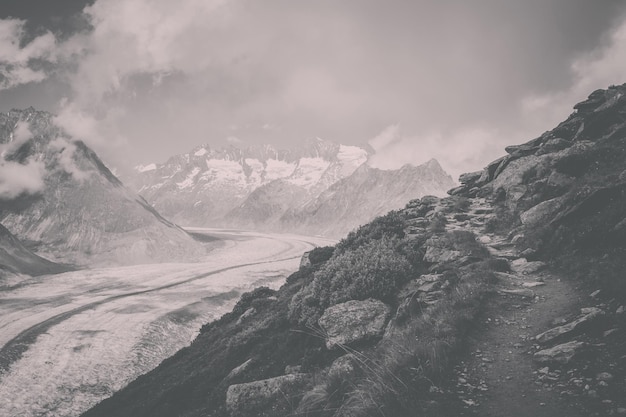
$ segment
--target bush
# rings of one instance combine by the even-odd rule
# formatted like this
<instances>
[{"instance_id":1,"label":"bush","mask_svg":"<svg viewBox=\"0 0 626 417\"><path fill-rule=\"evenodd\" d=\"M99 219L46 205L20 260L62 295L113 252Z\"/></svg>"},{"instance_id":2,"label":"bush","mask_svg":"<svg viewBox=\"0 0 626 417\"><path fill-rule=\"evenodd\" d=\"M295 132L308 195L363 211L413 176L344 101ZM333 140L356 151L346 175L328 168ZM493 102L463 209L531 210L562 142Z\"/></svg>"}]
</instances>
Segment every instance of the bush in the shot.
<instances>
[{"instance_id":1,"label":"bush","mask_svg":"<svg viewBox=\"0 0 626 417\"><path fill-rule=\"evenodd\" d=\"M315 326L320 316L327 307L350 300L363 300L369 298L375 298L382 301L391 302L401 284L407 281L412 268L408 260L396 251L400 241L394 238L385 237L369 242L352 250L340 253L329 260L314 275L313 281L294 296L290 304L290 319L302 325Z\"/></svg>"},{"instance_id":2,"label":"bush","mask_svg":"<svg viewBox=\"0 0 626 417\"><path fill-rule=\"evenodd\" d=\"M340 253L363 245L372 240L379 240L385 236L389 237L404 238L405 234L404 230L407 226L403 215L398 211L392 211L385 215L378 217L368 224L360 226L357 230L349 233L346 238L342 239L336 246L336 251Z\"/></svg>"},{"instance_id":3,"label":"bush","mask_svg":"<svg viewBox=\"0 0 626 417\"><path fill-rule=\"evenodd\" d=\"M318 247L313 249L309 254L309 261L313 264L317 264L322 263L330 259L334 252L335 248L331 246L324 247Z\"/></svg>"}]
</instances>

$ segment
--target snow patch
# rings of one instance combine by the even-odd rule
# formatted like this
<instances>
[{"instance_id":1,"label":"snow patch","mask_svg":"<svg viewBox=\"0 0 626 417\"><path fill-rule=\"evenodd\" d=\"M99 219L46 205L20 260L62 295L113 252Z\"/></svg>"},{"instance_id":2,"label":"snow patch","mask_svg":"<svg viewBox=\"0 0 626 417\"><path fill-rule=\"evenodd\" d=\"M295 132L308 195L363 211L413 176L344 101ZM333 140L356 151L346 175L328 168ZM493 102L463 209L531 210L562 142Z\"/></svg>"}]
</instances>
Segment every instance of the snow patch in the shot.
<instances>
[{"instance_id":1,"label":"snow patch","mask_svg":"<svg viewBox=\"0 0 626 417\"><path fill-rule=\"evenodd\" d=\"M269 181L277 179L286 178L293 174L296 168L296 164L283 161L275 159L269 159L266 161L266 165L265 172L266 170L265 180Z\"/></svg>"},{"instance_id":2,"label":"snow patch","mask_svg":"<svg viewBox=\"0 0 626 417\"><path fill-rule=\"evenodd\" d=\"M206 154L208 152L206 148L202 148L200 149L194 153L194 156L202 156Z\"/></svg>"},{"instance_id":3,"label":"snow patch","mask_svg":"<svg viewBox=\"0 0 626 417\"><path fill-rule=\"evenodd\" d=\"M194 179L198 174L200 172L200 168L196 167L188 174L188 175L185 180L182 181L176 184L179 189L184 189L189 187L193 185L194 181Z\"/></svg>"},{"instance_id":4,"label":"snow patch","mask_svg":"<svg viewBox=\"0 0 626 417\"><path fill-rule=\"evenodd\" d=\"M307 188L311 187L318 183L326 170L327 170L331 163L321 158L301 158L299 162L298 166L288 181L292 184Z\"/></svg>"},{"instance_id":5,"label":"snow patch","mask_svg":"<svg viewBox=\"0 0 626 417\"><path fill-rule=\"evenodd\" d=\"M242 167L238 162L219 159L207 159L206 164L208 171L203 174L202 179L211 179L215 181L226 181L230 182L235 181L245 183L245 175Z\"/></svg>"},{"instance_id":6,"label":"snow patch","mask_svg":"<svg viewBox=\"0 0 626 417\"><path fill-rule=\"evenodd\" d=\"M152 164L144 165L137 165L135 168L135 170L141 173L155 170L158 168L157 167L155 163L150 163Z\"/></svg>"}]
</instances>

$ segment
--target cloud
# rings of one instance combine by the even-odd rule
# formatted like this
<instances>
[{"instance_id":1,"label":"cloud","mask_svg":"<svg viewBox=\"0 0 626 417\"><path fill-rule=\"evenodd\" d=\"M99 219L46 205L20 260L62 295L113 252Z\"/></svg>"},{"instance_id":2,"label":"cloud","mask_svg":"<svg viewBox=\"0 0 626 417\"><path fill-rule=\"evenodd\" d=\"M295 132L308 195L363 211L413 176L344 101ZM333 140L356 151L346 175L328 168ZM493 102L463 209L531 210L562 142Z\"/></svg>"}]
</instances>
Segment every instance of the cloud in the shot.
<instances>
[{"instance_id":1,"label":"cloud","mask_svg":"<svg viewBox=\"0 0 626 417\"><path fill-rule=\"evenodd\" d=\"M49 77L43 85L57 80L61 88L40 88L40 95L50 91L66 98L54 111L59 114L55 122L76 138L85 140L108 162L120 167L161 160L204 143L221 146L234 134L247 143L289 146L317 136L352 145L362 145L371 138L372 145L381 149L376 161L383 166L437 156L451 171L478 169L507 145L532 138L566 116L574 102L589 91L582 91L612 75L621 76L623 51L603 52L622 35L608 36L626 8L616 2L591 3L585 0L555 0L547 7L539 2L453 1L445 4L434 1L399 2L392 7L373 0L294 2L290 0L249 1L245 0L96 0L84 10L80 20L89 20L91 29L55 39L47 32L24 45L22 21L5 21L0 49L11 61L9 85ZM583 73L597 73L597 82L585 83ZM596 68L594 63L603 57L613 65ZM55 63L52 69L38 62Z\"/></svg>"},{"instance_id":2,"label":"cloud","mask_svg":"<svg viewBox=\"0 0 626 417\"><path fill-rule=\"evenodd\" d=\"M0 159L0 200L10 200L25 194L36 194L40 192L44 189L44 185L43 176L46 169L42 161L30 161L26 164L21 164Z\"/></svg>"},{"instance_id":3,"label":"cloud","mask_svg":"<svg viewBox=\"0 0 626 417\"><path fill-rule=\"evenodd\" d=\"M479 127L468 127L446 132L438 131L423 132L418 134L407 135L403 133L399 125L390 125L369 142L377 152L371 156L368 162L371 166L381 169L396 169L405 164L420 165L433 158L437 159L446 171L456 178L463 172L479 170L485 162L496 158L504 151L492 145L498 142L501 133L496 130Z\"/></svg>"},{"instance_id":4,"label":"cloud","mask_svg":"<svg viewBox=\"0 0 626 417\"><path fill-rule=\"evenodd\" d=\"M578 57L570 64L570 71L572 75L572 81L568 88L545 94L537 94L529 95L522 100L523 115L526 119L539 121L548 127L563 120L565 116L572 112L573 105L583 100L594 90L604 88L610 85L619 85L626 82L626 20L611 32L605 45L598 49Z\"/></svg>"},{"instance_id":5,"label":"cloud","mask_svg":"<svg viewBox=\"0 0 626 417\"><path fill-rule=\"evenodd\" d=\"M398 141L399 139L400 128L399 124L394 124L388 126L381 132L376 136L369 141L370 146L376 151L381 151L383 152L390 147L391 144Z\"/></svg>"},{"instance_id":6,"label":"cloud","mask_svg":"<svg viewBox=\"0 0 626 417\"><path fill-rule=\"evenodd\" d=\"M47 76L45 70L32 67L34 60L51 62L55 61L57 52L55 36L48 32L35 38L25 45L21 46L24 35L24 29L25 21L17 19L2 19L0 23L0 90L12 88L23 84L43 81Z\"/></svg>"},{"instance_id":7,"label":"cloud","mask_svg":"<svg viewBox=\"0 0 626 417\"><path fill-rule=\"evenodd\" d=\"M75 157L75 153L77 149L76 145L69 139L61 137L58 137L49 143L49 147L58 153L55 156L58 163L61 169L72 176L77 182L82 182L90 177L91 173L83 170L76 164Z\"/></svg>"}]
</instances>

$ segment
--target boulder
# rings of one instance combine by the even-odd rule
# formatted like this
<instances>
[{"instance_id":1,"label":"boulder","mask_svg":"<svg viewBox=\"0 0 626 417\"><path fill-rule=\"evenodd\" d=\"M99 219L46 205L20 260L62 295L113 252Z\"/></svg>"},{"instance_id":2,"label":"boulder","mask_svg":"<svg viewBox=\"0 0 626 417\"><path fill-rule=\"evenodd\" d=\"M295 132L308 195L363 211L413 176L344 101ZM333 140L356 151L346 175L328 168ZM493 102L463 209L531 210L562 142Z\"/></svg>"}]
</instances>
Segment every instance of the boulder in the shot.
<instances>
[{"instance_id":1,"label":"boulder","mask_svg":"<svg viewBox=\"0 0 626 417\"><path fill-rule=\"evenodd\" d=\"M474 234L467 231L451 231L439 236L433 236L427 240L425 244L426 250L424 257L425 262L438 263L445 263L455 261L467 256L480 257L484 257L484 253L483 249L478 243Z\"/></svg>"},{"instance_id":2,"label":"boulder","mask_svg":"<svg viewBox=\"0 0 626 417\"><path fill-rule=\"evenodd\" d=\"M534 354L534 359L540 363L554 363L567 364L573 360L578 355L579 355L586 345L584 342L572 341L565 343L550 348L539 351Z\"/></svg>"},{"instance_id":3,"label":"boulder","mask_svg":"<svg viewBox=\"0 0 626 417\"><path fill-rule=\"evenodd\" d=\"M598 308L594 307L581 317L569 323L551 329L534 337L538 342L543 344L551 342L558 338L570 335L578 331L586 326L592 321L604 314L604 312Z\"/></svg>"},{"instance_id":4,"label":"boulder","mask_svg":"<svg viewBox=\"0 0 626 417\"><path fill-rule=\"evenodd\" d=\"M556 171L554 171L547 177L546 185L555 189L564 190L573 184L575 180L575 178Z\"/></svg>"},{"instance_id":5,"label":"boulder","mask_svg":"<svg viewBox=\"0 0 626 417\"><path fill-rule=\"evenodd\" d=\"M229 386L226 396L226 405L232 416L243 416L258 415L259 409L271 407L274 409L295 409L297 405L299 398L309 379L307 374L289 374L268 379L233 385Z\"/></svg>"},{"instance_id":6,"label":"boulder","mask_svg":"<svg viewBox=\"0 0 626 417\"><path fill-rule=\"evenodd\" d=\"M301 373L302 366L300 365L287 365L285 368L284 373L287 374L296 374Z\"/></svg>"},{"instance_id":7,"label":"boulder","mask_svg":"<svg viewBox=\"0 0 626 417\"><path fill-rule=\"evenodd\" d=\"M565 149L570 146L571 146L571 142L561 138L554 138L545 142L537 152L536 154L539 155L555 152Z\"/></svg>"},{"instance_id":8,"label":"boulder","mask_svg":"<svg viewBox=\"0 0 626 417\"><path fill-rule=\"evenodd\" d=\"M474 183L480 179L482 175L482 171L478 171L474 172L466 173L460 175L459 180L460 184L469 184Z\"/></svg>"},{"instance_id":9,"label":"boulder","mask_svg":"<svg viewBox=\"0 0 626 417\"><path fill-rule=\"evenodd\" d=\"M353 300L332 306L325 310L322 316L319 320L319 324L325 332L327 336L326 346L329 350L338 346L347 345L364 341L382 336L386 325L390 317L391 311L390 307L378 300L370 299L362 301Z\"/></svg>"},{"instance_id":10,"label":"boulder","mask_svg":"<svg viewBox=\"0 0 626 417\"><path fill-rule=\"evenodd\" d=\"M338 358L333 362L328 371L328 378L331 380L339 378L345 379L349 379L353 377L357 372L359 370L356 356L352 354L347 354Z\"/></svg>"},{"instance_id":11,"label":"boulder","mask_svg":"<svg viewBox=\"0 0 626 417\"><path fill-rule=\"evenodd\" d=\"M521 222L526 226L531 226L531 227L547 223L550 221L561 208L563 204L563 199L558 197L540 203L531 208L520 215Z\"/></svg>"},{"instance_id":12,"label":"boulder","mask_svg":"<svg viewBox=\"0 0 626 417\"><path fill-rule=\"evenodd\" d=\"M537 272L546 267L545 263L541 261L533 261L529 262L524 258L520 258L511 262L511 267L513 271L518 274L528 275Z\"/></svg>"}]
</instances>

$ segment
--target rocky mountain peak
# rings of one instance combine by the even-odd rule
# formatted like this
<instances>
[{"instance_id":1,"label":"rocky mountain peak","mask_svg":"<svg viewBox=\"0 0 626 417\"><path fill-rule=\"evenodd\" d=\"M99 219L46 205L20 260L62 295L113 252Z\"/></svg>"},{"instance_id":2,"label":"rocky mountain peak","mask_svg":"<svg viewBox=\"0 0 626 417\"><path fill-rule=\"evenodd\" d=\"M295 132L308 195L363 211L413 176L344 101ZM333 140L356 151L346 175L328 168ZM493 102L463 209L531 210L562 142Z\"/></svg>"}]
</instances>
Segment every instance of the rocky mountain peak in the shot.
<instances>
[{"instance_id":1,"label":"rocky mountain peak","mask_svg":"<svg viewBox=\"0 0 626 417\"><path fill-rule=\"evenodd\" d=\"M0 206L0 222L21 240L35 242L38 246L38 252L49 258L74 263L134 263L197 255L204 252L200 245L179 228L163 218L142 198L125 187L86 144L70 137L54 124L54 116L49 113L36 111L32 108L22 111L15 110L0 115L0 140L3 166L24 173L29 183L20 190L2 193L5 199ZM28 198L24 199L20 193L25 193Z\"/></svg>"}]
</instances>

